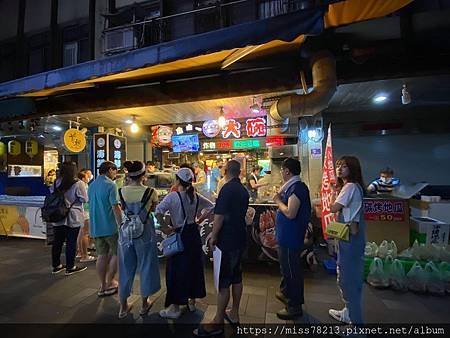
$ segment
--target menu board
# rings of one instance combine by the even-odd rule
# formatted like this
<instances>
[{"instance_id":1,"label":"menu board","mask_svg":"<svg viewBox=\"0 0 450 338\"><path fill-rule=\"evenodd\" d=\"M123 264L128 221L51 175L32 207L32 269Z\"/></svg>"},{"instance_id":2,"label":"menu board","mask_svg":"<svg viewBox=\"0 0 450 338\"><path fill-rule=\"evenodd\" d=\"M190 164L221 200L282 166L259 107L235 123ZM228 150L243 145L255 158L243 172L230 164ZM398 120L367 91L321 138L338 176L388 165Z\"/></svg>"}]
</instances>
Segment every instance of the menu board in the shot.
<instances>
[{"instance_id":1,"label":"menu board","mask_svg":"<svg viewBox=\"0 0 450 338\"><path fill-rule=\"evenodd\" d=\"M108 161L114 162L119 169L122 165L124 161L125 163L126 157L127 141L125 137L109 134L103 133L94 134L94 148L95 170L95 175L98 175L100 166L103 162Z\"/></svg>"}]
</instances>

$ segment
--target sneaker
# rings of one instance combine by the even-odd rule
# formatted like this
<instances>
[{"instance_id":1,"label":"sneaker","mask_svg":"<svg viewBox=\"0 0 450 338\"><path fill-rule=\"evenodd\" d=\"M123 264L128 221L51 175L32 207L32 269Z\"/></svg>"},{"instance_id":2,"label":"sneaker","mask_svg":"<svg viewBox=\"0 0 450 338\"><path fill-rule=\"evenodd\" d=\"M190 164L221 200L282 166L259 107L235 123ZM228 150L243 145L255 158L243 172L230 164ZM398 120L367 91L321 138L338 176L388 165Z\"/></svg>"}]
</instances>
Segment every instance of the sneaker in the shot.
<instances>
[{"instance_id":1,"label":"sneaker","mask_svg":"<svg viewBox=\"0 0 450 338\"><path fill-rule=\"evenodd\" d=\"M91 262L96 261L97 258L93 256L89 256L91 255L88 256L85 258L80 259L80 262L83 263Z\"/></svg>"},{"instance_id":2,"label":"sneaker","mask_svg":"<svg viewBox=\"0 0 450 338\"><path fill-rule=\"evenodd\" d=\"M293 309L287 310L286 308L277 312L277 316L279 319L286 320L293 320L303 315L302 309L301 308L297 309Z\"/></svg>"},{"instance_id":3,"label":"sneaker","mask_svg":"<svg viewBox=\"0 0 450 338\"><path fill-rule=\"evenodd\" d=\"M55 267L53 267L52 274L57 274L65 269L67 267L64 265L60 264L59 266Z\"/></svg>"},{"instance_id":4,"label":"sneaker","mask_svg":"<svg viewBox=\"0 0 450 338\"><path fill-rule=\"evenodd\" d=\"M169 306L169 307L160 311L159 314L162 318L174 319L178 319L181 315L181 311L180 310L176 311L172 309L173 308Z\"/></svg>"},{"instance_id":5,"label":"sneaker","mask_svg":"<svg viewBox=\"0 0 450 338\"><path fill-rule=\"evenodd\" d=\"M277 291L275 295L276 298L280 301L286 305L288 304L288 300L286 296L283 295L285 294L281 293L283 292Z\"/></svg>"},{"instance_id":6,"label":"sneaker","mask_svg":"<svg viewBox=\"0 0 450 338\"><path fill-rule=\"evenodd\" d=\"M81 267L75 266L71 269L70 270L66 270L65 274L66 276L74 274L80 272L84 271L88 268L86 267Z\"/></svg>"},{"instance_id":7,"label":"sneaker","mask_svg":"<svg viewBox=\"0 0 450 338\"><path fill-rule=\"evenodd\" d=\"M329 315L336 320L343 323L350 324L351 322L349 316L348 310L345 306L345 308L341 310L337 310L331 309L329 311Z\"/></svg>"}]
</instances>

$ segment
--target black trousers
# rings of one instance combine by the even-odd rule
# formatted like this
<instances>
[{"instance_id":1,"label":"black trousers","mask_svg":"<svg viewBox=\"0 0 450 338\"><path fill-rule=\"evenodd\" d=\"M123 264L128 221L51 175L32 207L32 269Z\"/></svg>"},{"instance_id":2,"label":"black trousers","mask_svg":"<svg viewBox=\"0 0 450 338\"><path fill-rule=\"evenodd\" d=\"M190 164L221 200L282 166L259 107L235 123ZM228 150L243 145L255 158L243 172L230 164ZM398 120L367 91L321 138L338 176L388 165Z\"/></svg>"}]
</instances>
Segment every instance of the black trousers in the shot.
<instances>
[{"instance_id":1,"label":"black trousers","mask_svg":"<svg viewBox=\"0 0 450 338\"><path fill-rule=\"evenodd\" d=\"M66 242L66 250L65 254L66 258L66 269L69 270L74 267L76 253L77 243L77 239L80 227L73 228L66 226L54 226L54 239L52 247L52 263L53 267L57 267L61 264L60 259L63 244Z\"/></svg>"},{"instance_id":2,"label":"black trousers","mask_svg":"<svg viewBox=\"0 0 450 338\"><path fill-rule=\"evenodd\" d=\"M304 280L300 257L301 249L291 249L279 246L278 251L278 256L282 278L280 286L280 290L288 300L288 310L292 310L294 311L300 309L304 301Z\"/></svg>"}]
</instances>

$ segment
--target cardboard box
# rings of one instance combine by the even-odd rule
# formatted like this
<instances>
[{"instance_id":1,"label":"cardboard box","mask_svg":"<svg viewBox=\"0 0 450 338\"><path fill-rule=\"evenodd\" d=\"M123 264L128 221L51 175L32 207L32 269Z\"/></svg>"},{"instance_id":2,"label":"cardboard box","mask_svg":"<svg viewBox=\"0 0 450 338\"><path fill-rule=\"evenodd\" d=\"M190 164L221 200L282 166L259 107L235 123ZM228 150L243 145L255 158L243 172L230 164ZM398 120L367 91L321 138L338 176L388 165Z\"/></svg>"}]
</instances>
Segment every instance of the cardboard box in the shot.
<instances>
[{"instance_id":1,"label":"cardboard box","mask_svg":"<svg viewBox=\"0 0 450 338\"><path fill-rule=\"evenodd\" d=\"M399 251L409 248L410 226L409 204L408 200L396 198L374 198L368 198L364 199L364 216L367 224L366 231L366 239L370 242L375 242L379 245L383 240L394 241L396 244Z\"/></svg>"},{"instance_id":2,"label":"cardboard box","mask_svg":"<svg viewBox=\"0 0 450 338\"><path fill-rule=\"evenodd\" d=\"M449 235L450 225L443 222L439 220L428 217L411 217L411 229L417 232L417 233L426 235L425 244L448 244L449 239Z\"/></svg>"}]
</instances>

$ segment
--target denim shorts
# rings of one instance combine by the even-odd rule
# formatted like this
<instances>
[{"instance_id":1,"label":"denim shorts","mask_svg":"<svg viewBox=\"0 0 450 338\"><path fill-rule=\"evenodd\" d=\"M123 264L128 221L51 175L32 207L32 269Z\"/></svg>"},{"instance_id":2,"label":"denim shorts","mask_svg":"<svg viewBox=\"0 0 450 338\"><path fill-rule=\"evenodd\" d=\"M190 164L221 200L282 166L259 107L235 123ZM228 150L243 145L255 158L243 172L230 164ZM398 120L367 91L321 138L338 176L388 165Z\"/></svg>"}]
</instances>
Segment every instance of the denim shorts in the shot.
<instances>
[{"instance_id":1,"label":"denim shorts","mask_svg":"<svg viewBox=\"0 0 450 338\"><path fill-rule=\"evenodd\" d=\"M219 289L224 289L229 288L233 284L238 284L242 282L242 270L241 263L243 252L243 250L234 250L232 251L222 251L222 255L221 262L219 280Z\"/></svg>"}]
</instances>

